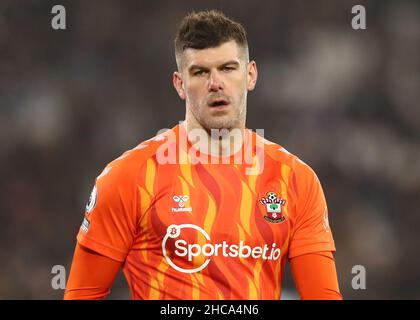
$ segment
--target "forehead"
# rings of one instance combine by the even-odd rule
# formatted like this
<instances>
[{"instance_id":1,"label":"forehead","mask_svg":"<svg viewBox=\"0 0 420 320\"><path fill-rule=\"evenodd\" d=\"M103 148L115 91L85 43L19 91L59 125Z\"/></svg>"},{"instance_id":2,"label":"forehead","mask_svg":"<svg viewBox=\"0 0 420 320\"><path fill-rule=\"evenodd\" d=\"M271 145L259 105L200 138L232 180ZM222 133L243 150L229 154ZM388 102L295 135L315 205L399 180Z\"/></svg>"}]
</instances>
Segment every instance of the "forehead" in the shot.
<instances>
[{"instance_id":1,"label":"forehead","mask_svg":"<svg viewBox=\"0 0 420 320\"><path fill-rule=\"evenodd\" d=\"M240 62L242 54L240 48L234 40L226 42L217 47L208 48L204 49L186 49L184 52L185 65L187 69L192 65L209 66L222 64L228 61L235 61Z\"/></svg>"}]
</instances>

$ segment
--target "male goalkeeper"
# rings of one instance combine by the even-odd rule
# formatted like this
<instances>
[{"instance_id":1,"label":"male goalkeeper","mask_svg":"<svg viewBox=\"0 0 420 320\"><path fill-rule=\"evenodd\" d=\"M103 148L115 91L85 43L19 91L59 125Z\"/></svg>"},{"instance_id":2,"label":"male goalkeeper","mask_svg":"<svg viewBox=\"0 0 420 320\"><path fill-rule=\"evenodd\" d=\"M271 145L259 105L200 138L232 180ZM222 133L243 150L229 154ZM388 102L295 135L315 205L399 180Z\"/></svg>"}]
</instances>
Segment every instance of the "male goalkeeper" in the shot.
<instances>
[{"instance_id":1,"label":"male goalkeeper","mask_svg":"<svg viewBox=\"0 0 420 320\"><path fill-rule=\"evenodd\" d=\"M103 299L109 294L113 281L122 267L133 299L280 299L282 276L286 261L290 262L291 270L301 299L341 299L333 254L335 246L328 220L328 209L321 185L313 169L279 145L246 128L247 93L255 88L257 77L257 64L249 59L247 38L243 26L217 11L204 11L187 15L180 24L175 41L175 55L178 69L173 73L173 84L179 96L185 102L186 120L165 132L140 144L109 164L97 178L79 231L70 274L64 299Z\"/></svg>"}]
</instances>

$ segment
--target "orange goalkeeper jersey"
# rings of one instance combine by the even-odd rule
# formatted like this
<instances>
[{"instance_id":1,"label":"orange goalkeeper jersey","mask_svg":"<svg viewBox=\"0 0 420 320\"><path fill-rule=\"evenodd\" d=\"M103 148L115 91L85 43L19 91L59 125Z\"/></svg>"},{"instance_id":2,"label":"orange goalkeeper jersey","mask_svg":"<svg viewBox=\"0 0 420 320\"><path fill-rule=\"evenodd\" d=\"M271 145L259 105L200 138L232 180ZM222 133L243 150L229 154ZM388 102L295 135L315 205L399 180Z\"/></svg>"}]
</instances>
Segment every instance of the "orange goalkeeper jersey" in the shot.
<instances>
[{"instance_id":1,"label":"orange goalkeeper jersey","mask_svg":"<svg viewBox=\"0 0 420 320\"><path fill-rule=\"evenodd\" d=\"M320 182L312 169L279 145L269 142L250 130L246 129L243 147L236 155L224 158L207 157L198 151L187 141L184 126L178 125L172 129L139 145L108 164L98 177L86 208L84 220L77 237L80 244L103 255L124 263L123 268L133 299L279 299L281 294L281 280L286 259L309 253L336 250L328 221L327 206Z\"/></svg>"}]
</instances>

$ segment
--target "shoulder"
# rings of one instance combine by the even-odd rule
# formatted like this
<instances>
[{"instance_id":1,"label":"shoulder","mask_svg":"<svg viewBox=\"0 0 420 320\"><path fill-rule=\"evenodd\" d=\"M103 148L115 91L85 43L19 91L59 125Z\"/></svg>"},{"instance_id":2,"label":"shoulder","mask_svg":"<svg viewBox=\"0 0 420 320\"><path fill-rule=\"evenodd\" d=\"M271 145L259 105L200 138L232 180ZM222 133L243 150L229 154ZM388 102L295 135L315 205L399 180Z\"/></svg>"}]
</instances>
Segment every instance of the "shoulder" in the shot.
<instances>
[{"instance_id":1,"label":"shoulder","mask_svg":"<svg viewBox=\"0 0 420 320\"><path fill-rule=\"evenodd\" d=\"M308 190L319 185L320 183L317 175L311 166L306 163L297 155L290 152L284 147L281 145L261 137L262 136L257 136L260 141L258 145L264 149L265 160L268 168L277 168L281 170L281 174L290 187L292 189L301 194L304 190Z\"/></svg>"},{"instance_id":2,"label":"shoulder","mask_svg":"<svg viewBox=\"0 0 420 320\"><path fill-rule=\"evenodd\" d=\"M150 160L154 163L155 156L160 149L172 143L177 134L175 128L173 128L142 142L133 148L126 151L117 158L107 164L102 172L97 178L97 180L107 177L107 180L131 181L135 180Z\"/></svg>"},{"instance_id":3,"label":"shoulder","mask_svg":"<svg viewBox=\"0 0 420 320\"><path fill-rule=\"evenodd\" d=\"M284 147L281 145L259 136L258 135L259 143L264 149L265 156L273 161L278 163L281 165L289 167L292 172L296 174L302 175L310 175L314 174L314 170L298 156L290 152Z\"/></svg>"},{"instance_id":4,"label":"shoulder","mask_svg":"<svg viewBox=\"0 0 420 320\"><path fill-rule=\"evenodd\" d=\"M297 205L300 209L305 207L311 203L320 203L323 211L325 207L325 200L322 188L321 183L316 173L311 166L304 162L301 158L285 149L284 147L267 140L265 142L265 149L266 157L273 159L278 167L281 168L281 173L287 182L290 191L294 196ZM302 214L303 210L298 210L299 214ZM284 166L286 166L287 170L284 170Z\"/></svg>"}]
</instances>

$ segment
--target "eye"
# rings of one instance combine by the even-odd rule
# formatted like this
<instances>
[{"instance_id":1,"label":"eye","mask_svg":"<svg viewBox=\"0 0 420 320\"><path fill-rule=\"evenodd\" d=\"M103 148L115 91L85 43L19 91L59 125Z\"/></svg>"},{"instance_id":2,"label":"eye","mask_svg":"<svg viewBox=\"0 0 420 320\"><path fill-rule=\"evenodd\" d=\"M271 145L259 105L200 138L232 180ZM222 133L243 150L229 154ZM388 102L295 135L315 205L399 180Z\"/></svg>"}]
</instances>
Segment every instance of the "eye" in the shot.
<instances>
[{"instance_id":1,"label":"eye","mask_svg":"<svg viewBox=\"0 0 420 320\"><path fill-rule=\"evenodd\" d=\"M228 72L232 71L236 69L235 67L224 66L222 69L223 71Z\"/></svg>"},{"instance_id":2,"label":"eye","mask_svg":"<svg viewBox=\"0 0 420 320\"><path fill-rule=\"evenodd\" d=\"M196 71L192 74L195 76L200 76L205 74L205 70L199 70L197 71Z\"/></svg>"}]
</instances>

